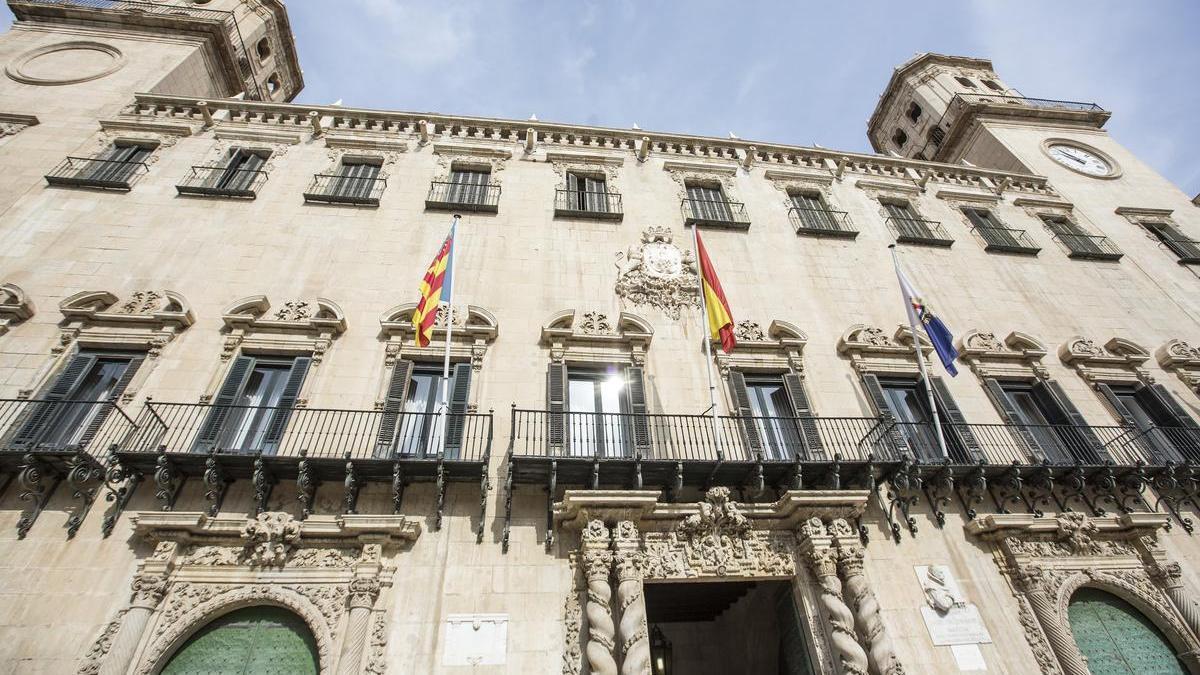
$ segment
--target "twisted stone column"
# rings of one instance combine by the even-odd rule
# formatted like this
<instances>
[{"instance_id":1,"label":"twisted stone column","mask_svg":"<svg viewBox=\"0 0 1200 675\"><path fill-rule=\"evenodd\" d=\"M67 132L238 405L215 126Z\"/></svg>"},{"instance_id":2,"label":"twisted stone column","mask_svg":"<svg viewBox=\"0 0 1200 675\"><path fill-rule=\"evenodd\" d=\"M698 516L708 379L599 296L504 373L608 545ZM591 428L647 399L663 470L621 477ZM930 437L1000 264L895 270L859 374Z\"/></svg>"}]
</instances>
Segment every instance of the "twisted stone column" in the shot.
<instances>
[{"instance_id":1,"label":"twisted stone column","mask_svg":"<svg viewBox=\"0 0 1200 675\"><path fill-rule=\"evenodd\" d=\"M644 554L640 552L640 542L636 525L630 521L620 521L614 534L615 559L618 579L617 598L621 613L618 628L623 656L620 671L621 675L650 675L650 661L651 657L648 634L647 615L644 594L642 571L644 567Z\"/></svg>"},{"instance_id":2,"label":"twisted stone column","mask_svg":"<svg viewBox=\"0 0 1200 675\"><path fill-rule=\"evenodd\" d=\"M342 649L338 664L338 675L354 675L361 672L360 664L366 643L372 609L379 594L381 585L377 578L354 578L349 585L349 608L346 632L342 641Z\"/></svg>"},{"instance_id":3,"label":"twisted stone column","mask_svg":"<svg viewBox=\"0 0 1200 675\"><path fill-rule=\"evenodd\" d=\"M152 613L165 596L167 585L165 576L150 574L140 574L135 576L131 584L133 594L130 606L124 616L117 634L113 639L108 653L99 670L99 675L125 675L132 665L132 658L140 643Z\"/></svg>"},{"instance_id":4,"label":"twisted stone column","mask_svg":"<svg viewBox=\"0 0 1200 675\"><path fill-rule=\"evenodd\" d=\"M1024 566L1017 572L1017 581L1019 588L1025 595L1065 675L1091 675L1063 617L1059 616L1055 602L1045 588L1044 570L1035 566Z\"/></svg>"},{"instance_id":5,"label":"twisted stone column","mask_svg":"<svg viewBox=\"0 0 1200 675\"><path fill-rule=\"evenodd\" d=\"M817 579L821 590L820 599L826 616L830 622L832 647L845 675L868 675L868 656L858 641L855 631L854 615L843 599L841 582L837 573L837 554L832 548L816 548L808 552L808 560L810 568Z\"/></svg>"},{"instance_id":6,"label":"twisted stone column","mask_svg":"<svg viewBox=\"0 0 1200 675\"><path fill-rule=\"evenodd\" d=\"M588 637L585 647L585 651L592 675L617 675L618 671L614 655L615 631L611 605L612 595L611 577L614 553L609 549L609 530L601 520L591 520L583 533L583 547L584 565L587 582L587 599L585 610L588 626Z\"/></svg>"},{"instance_id":7,"label":"twisted stone column","mask_svg":"<svg viewBox=\"0 0 1200 675\"><path fill-rule=\"evenodd\" d=\"M1165 594L1180 613L1189 629L1200 638L1200 605L1186 592L1182 580L1182 571L1180 565L1176 562L1168 562L1163 564L1155 564L1148 568L1152 577L1163 589Z\"/></svg>"},{"instance_id":8,"label":"twisted stone column","mask_svg":"<svg viewBox=\"0 0 1200 675\"><path fill-rule=\"evenodd\" d=\"M876 675L903 675L904 671L895 654L894 648L883 624L878 601L868 583L864 573L864 549L860 546L848 546L840 545L838 551L838 567L853 611L858 633L866 641L871 671Z\"/></svg>"}]
</instances>

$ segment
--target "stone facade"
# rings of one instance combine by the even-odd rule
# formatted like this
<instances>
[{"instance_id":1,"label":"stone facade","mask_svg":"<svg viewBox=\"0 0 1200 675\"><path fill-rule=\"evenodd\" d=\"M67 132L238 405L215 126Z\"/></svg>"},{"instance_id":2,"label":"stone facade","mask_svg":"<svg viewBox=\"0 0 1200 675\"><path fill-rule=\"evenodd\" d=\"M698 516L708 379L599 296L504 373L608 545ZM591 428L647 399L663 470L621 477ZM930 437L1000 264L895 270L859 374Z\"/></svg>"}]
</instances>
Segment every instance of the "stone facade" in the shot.
<instances>
[{"instance_id":1,"label":"stone facade","mask_svg":"<svg viewBox=\"0 0 1200 675\"><path fill-rule=\"evenodd\" d=\"M0 673L153 673L204 624L238 606L286 607L310 627L322 672L433 673L474 672L648 673L652 667L654 607L646 603L646 585L766 580L787 584L814 673L959 673L955 650L936 643L920 617L928 598L912 567L946 565L992 637L978 652L993 673L1085 673L1066 615L1072 591L1088 585L1127 599L1161 631L1188 672L1198 672L1197 477L1190 465L1113 455L1113 465L1041 465L992 456L991 431L1010 423L984 384L991 378L1055 384L1115 450L1138 431L1110 408L1101 386L1162 387L1188 416L1200 417L1200 308L1196 275L1145 223L1165 223L1200 238L1200 213L1188 197L1111 139L1101 126L1108 113L982 108L958 111L935 162L729 139L287 103L303 85L285 12L276 1L156 2L182 12L163 17L128 6L76 7L36 0L9 0L18 20L0 44L0 338ZM546 381L556 367L608 368L639 379L641 415L687 415L703 437L709 400L689 214L679 206L693 184L718 189L744 209L730 228L704 223L706 243L737 321L738 350L713 357L720 424L736 423L743 402L727 391L745 373L776 373L791 389L806 461L771 457L748 432L662 456L661 427L631 422L627 456L573 456L571 431L523 412L555 409ZM907 330L887 247L899 234L883 205L898 199L941 226L953 246L898 245L907 268L960 338L963 373L942 383L984 459L949 463L851 453L869 443L888 448L895 438L864 384L872 377L915 377L914 336ZM245 358L301 357L307 365L274 452L241 456L172 435L186 425L167 411L219 409L222 385ZM421 461L378 452L379 428L401 423L393 375L440 364L447 331L452 362L470 374L461 444ZM136 354L139 362L84 448L20 444L23 425L78 354L90 351ZM451 222L430 185L461 169L490 172L498 203L465 213L458 229L454 310L440 315L430 348L413 345L414 290ZM899 68L873 119L871 137L882 153L915 100L925 115L907 136L928 135L965 77L1000 82L987 61L925 55ZM118 190L50 181L69 156L87 161L115 142L149 149L135 178ZM266 177L235 199L177 188L239 148L259 154ZM348 162L378 166L376 188L357 204L323 202L314 179ZM622 217L588 218L555 206L571 172L604 181ZM798 235L792 193L819 194L850 236ZM1041 216L1068 217L1120 250L1120 259L1083 259ZM982 207L1041 249L1035 254L997 251L961 209ZM1105 158L1110 173L1098 178L1063 166L1046 149L1067 141ZM835 419L865 423L843 447ZM236 9L242 38L235 41L222 13ZM504 640L460 639L458 626Z\"/></svg>"}]
</instances>

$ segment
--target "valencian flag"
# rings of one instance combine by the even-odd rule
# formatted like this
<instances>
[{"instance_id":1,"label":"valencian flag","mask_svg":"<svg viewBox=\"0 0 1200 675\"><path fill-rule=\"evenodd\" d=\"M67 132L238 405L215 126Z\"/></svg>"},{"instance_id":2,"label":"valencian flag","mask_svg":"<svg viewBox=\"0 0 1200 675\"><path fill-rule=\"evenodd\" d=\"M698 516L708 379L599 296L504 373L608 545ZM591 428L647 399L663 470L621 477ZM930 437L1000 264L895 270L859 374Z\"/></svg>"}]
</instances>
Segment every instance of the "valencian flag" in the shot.
<instances>
[{"instance_id":1,"label":"valencian flag","mask_svg":"<svg viewBox=\"0 0 1200 675\"><path fill-rule=\"evenodd\" d=\"M708 256L698 231L695 231L695 238L701 273L702 291L707 313L707 320L711 339L719 338L722 350L726 353L731 353L736 344L734 333L734 322L728 304L713 266Z\"/></svg>"},{"instance_id":2,"label":"valencian flag","mask_svg":"<svg viewBox=\"0 0 1200 675\"><path fill-rule=\"evenodd\" d=\"M451 263L457 217L447 237L444 241L438 253L429 266L420 285L420 300L412 316L412 320L418 346L425 347L430 344L439 305L442 302L451 303L450 295L452 270Z\"/></svg>"},{"instance_id":3,"label":"valencian flag","mask_svg":"<svg viewBox=\"0 0 1200 675\"><path fill-rule=\"evenodd\" d=\"M896 270L911 326L915 326L919 324L923 327L946 370L952 376L958 375L955 361L959 355L957 350L954 346L952 333L942 320L932 312L922 298L922 294L916 289L897 263Z\"/></svg>"}]
</instances>

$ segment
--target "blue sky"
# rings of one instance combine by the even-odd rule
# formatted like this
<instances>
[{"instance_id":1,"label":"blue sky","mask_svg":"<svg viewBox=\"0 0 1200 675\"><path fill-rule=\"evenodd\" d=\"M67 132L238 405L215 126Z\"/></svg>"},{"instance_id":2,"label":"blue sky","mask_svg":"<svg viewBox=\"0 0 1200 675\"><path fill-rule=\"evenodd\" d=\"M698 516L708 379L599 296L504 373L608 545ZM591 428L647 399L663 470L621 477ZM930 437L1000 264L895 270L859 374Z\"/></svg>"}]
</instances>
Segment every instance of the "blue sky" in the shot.
<instances>
[{"instance_id":1,"label":"blue sky","mask_svg":"<svg viewBox=\"0 0 1200 675\"><path fill-rule=\"evenodd\" d=\"M1097 102L1113 111L1109 132L1192 196L1200 190L1200 89L1194 85L1200 69L1200 3L1194 0L927 2L798 2L619 0L412 2L405 0L290 0L288 4L307 84L298 101L382 108L545 120L726 136L867 151L865 123L893 68L920 50L991 58L1000 76L1028 96Z\"/></svg>"}]
</instances>

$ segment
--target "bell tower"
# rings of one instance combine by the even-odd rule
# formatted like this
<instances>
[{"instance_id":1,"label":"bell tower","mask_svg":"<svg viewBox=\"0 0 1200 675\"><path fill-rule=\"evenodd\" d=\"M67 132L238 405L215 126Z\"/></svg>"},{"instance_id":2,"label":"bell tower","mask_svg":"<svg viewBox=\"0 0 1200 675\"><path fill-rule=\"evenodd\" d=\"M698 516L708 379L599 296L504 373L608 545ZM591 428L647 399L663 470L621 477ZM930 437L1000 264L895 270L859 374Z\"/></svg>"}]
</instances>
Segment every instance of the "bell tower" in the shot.
<instances>
[{"instance_id":1,"label":"bell tower","mask_svg":"<svg viewBox=\"0 0 1200 675\"><path fill-rule=\"evenodd\" d=\"M868 134L873 147L878 152L931 161L954 162L965 160L976 165L1000 170L1028 172L1029 168L1011 151L985 131L986 123L992 121L1095 130L1101 130L1111 113L1094 104L1029 98L1002 80L995 72L989 60L922 52L896 68L868 123Z\"/></svg>"}]
</instances>

